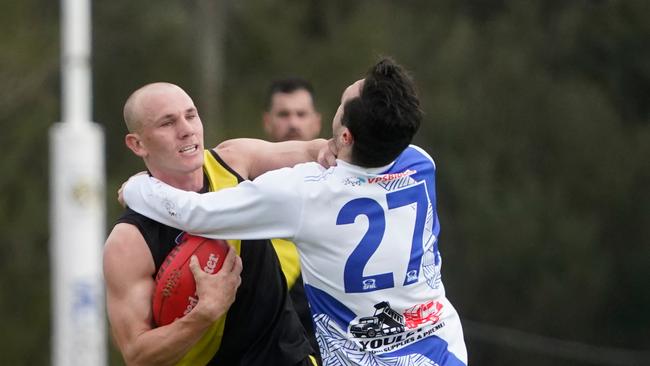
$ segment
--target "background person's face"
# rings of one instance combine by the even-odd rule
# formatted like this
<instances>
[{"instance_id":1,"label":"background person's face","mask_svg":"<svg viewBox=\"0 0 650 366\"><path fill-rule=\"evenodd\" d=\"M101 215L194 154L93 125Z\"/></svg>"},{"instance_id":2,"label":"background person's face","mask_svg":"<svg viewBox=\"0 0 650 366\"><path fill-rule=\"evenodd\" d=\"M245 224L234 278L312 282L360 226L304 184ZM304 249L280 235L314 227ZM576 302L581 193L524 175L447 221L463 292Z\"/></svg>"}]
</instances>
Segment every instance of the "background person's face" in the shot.
<instances>
[{"instance_id":1,"label":"background person's face","mask_svg":"<svg viewBox=\"0 0 650 366\"><path fill-rule=\"evenodd\" d=\"M270 138L275 141L298 140L310 140L315 138L319 135L321 126L321 116L315 109L312 98L308 91L301 89L290 93L275 93L272 97L272 101L270 110L264 114L264 121L265 129Z\"/></svg>"}]
</instances>

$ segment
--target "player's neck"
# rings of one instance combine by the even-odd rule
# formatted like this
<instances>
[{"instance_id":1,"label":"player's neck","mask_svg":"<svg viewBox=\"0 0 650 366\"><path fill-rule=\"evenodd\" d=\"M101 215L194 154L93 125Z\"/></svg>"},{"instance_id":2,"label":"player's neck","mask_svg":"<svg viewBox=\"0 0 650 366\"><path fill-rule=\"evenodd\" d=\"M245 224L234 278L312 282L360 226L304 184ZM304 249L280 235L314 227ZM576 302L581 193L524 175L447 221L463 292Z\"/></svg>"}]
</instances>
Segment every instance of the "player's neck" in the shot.
<instances>
[{"instance_id":1,"label":"player's neck","mask_svg":"<svg viewBox=\"0 0 650 366\"><path fill-rule=\"evenodd\" d=\"M167 172L151 172L154 177L176 188L188 191L199 192L203 187L204 184L203 169L198 169L189 173Z\"/></svg>"},{"instance_id":2,"label":"player's neck","mask_svg":"<svg viewBox=\"0 0 650 366\"><path fill-rule=\"evenodd\" d=\"M337 159L338 159L350 164L354 164L352 158L352 151L351 147L347 147L340 148L337 153Z\"/></svg>"}]
</instances>

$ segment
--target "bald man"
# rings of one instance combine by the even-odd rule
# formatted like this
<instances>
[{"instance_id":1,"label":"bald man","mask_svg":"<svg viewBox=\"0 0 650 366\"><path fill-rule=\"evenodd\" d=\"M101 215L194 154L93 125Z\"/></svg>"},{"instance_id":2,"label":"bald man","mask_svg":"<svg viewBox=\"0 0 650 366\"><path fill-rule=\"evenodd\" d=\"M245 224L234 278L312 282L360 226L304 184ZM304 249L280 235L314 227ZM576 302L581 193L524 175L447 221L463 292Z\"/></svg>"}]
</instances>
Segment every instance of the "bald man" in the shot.
<instances>
[{"instance_id":1,"label":"bald man","mask_svg":"<svg viewBox=\"0 0 650 366\"><path fill-rule=\"evenodd\" d=\"M149 219L127 208L110 233L104 249L104 274L106 282L108 315L114 340L128 365L313 365L313 351L305 336L305 332L288 298L287 285L269 240L228 240L231 247L222 269L217 274L206 274L194 259L190 265L197 287L198 303L187 315L168 325L158 327L153 323L151 303L156 274L166 256L174 247L181 231ZM124 106L124 118L129 132L125 138L126 145L136 155L142 158L150 175L180 189L203 193L233 186L246 179L251 179L268 170L314 160L327 141L291 142L275 144L259 140L243 139L227 141L212 149L204 149L202 121L190 96L178 86L166 82L144 85L130 96Z\"/></svg>"}]
</instances>

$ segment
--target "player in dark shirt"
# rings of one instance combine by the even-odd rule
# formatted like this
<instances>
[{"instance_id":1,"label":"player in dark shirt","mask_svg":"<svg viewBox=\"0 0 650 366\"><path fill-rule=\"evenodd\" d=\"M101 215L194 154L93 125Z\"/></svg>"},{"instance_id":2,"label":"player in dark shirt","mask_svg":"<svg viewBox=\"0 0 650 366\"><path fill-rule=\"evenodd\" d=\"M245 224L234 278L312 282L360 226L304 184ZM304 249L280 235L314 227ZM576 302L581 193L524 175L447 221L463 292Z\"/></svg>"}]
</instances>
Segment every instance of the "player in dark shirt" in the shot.
<instances>
[{"instance_id":1,"label":"player in dark shirt","mask_svg":"<svg viewBox=\"0 0 650 366\"><path fill-rule=\"evenodd\" d=\"M155 327L152 320L151 297L154 290L154 276L162 261L173 246L179 232L127 211L114 227L107 240L104 252L104 275L106 282L107 310L114 340L128 364L177 365L221 364L226 365L309 365L313 363L312 350L305 337L304 331L288 299L286 281L281 273L276 255L267 240L263 245L229 240L232 248L221 271L211 276L194 268L199 300L195 308L184 317L168 325ZM204 150L202 124L192 99L178 86L166 83L153 83L140 88L129 97L123 110L129 132L124 141L132 151L143 159L151 175L181 189L196 191L217 190L235 185L243 179L251 179L268 170L315 159L318 153L327 143L323 140L277 144L245 139L228 141L211 150Z\"/></svg>"}]
</instances>

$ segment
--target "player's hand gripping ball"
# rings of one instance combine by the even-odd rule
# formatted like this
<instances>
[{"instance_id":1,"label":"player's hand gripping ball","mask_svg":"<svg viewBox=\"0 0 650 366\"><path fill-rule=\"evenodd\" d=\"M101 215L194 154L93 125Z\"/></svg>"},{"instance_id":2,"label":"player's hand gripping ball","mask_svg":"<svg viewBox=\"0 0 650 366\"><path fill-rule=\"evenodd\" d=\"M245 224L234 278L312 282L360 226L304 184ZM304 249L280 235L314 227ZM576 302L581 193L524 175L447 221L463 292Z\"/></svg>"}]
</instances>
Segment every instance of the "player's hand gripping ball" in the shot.
<instances>
[{"instance_id":1,"label":"player's hand gripping ball","mask_svg":"<svg viewBox=\"0 0 650 366\"><path fill-rule=\"evenodd\" d=\"M153 298L153 316L155 324L159 326L166 325L187 314L196 306L198 299L196 292L196 284L189 266L191 256L196 254L200 267L204 272L213 274L218 272L221 268L229 249L227 242L223 240L211 239L185 234L178 245L168 255L161 266L156 276Z\"/></svg>"}]
</instances>

